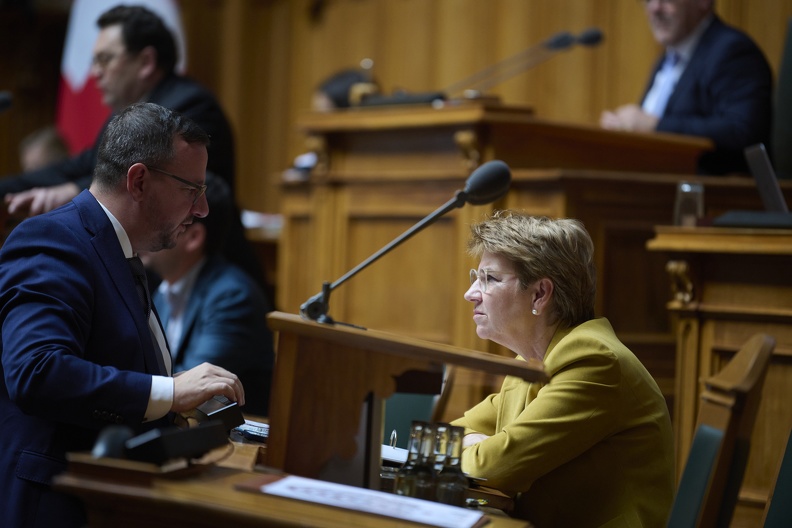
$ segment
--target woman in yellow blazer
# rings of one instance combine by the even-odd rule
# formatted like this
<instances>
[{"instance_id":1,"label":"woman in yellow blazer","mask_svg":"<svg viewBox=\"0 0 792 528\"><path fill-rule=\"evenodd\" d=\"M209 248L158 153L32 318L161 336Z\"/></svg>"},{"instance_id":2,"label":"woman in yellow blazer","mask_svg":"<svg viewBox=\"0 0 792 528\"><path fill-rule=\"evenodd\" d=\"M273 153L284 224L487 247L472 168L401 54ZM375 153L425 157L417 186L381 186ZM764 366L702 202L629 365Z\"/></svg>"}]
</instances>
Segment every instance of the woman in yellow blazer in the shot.
<instances>
[{"instance_id":1,"label":"woman in yellow blazer","mask_svg":"<svg viewBox=\"0 0 792 528\"><path fill-rule=\"evenodd\" d=\"M471 270L471 286L464 297L474 304L473 317L479 337L501 344L517 354L517 360L541 361L550 381L544 385L507 376L499 393L491 395L453 423L467 429L461 467L469 475L487 479L485 484L517 495L514 515L532 521L536 527L664 527L672 503L675 483L673 438L667 405L654 380L634 354L620 342L606 318L594 319L595 275L592 240L580 222L568 219L555 220L504 212L473 226L469 251L480 258L479 270Z\"/></svg>"}]
</instances>

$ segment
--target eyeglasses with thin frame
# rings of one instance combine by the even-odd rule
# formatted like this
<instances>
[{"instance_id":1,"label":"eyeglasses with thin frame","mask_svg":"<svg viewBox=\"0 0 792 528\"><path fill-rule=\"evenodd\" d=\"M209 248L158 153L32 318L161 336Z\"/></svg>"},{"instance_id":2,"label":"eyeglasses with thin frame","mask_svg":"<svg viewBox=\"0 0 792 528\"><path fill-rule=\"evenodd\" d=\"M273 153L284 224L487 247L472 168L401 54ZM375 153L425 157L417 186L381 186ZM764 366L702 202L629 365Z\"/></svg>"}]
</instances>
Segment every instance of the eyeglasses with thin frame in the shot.
<instances>
[{"instance_id":1,"label":"eyeglasses with thin frame","mask_svg":"<svg viewBox=\"0 0 792 528\"><path fill-rule=\"evenodd\" d=\"M482 293L487 293L491 273L495 273L499 275L508 276L516 275L512 273L497 272L493 270L484 268L480 271L473 269L470 270L470 281L471 287L478 279Z\"/></svg>"},{"instance_id":2,"label":"eyeglasses with thin frame","mask_svg":"<svg viewBox=\"0 0 792 528\"><path fill-rule=\"evenodd\" d=\"M124 52L109 52L106 51L95 54L92 58L91 66L97 67L103 69L107 67L114 59L120 56Z\"/></svg>"},{"instance_id":3,"label":"eyeglasses with thin frame","mask_svg":"<svg viewBox=\"0 0 792 528\"><path fill-rule=\"evenodd\" d=\"M149 166L149 170L161 173L193 189L195 193L192 204L195 205L200 198L204 195L207 189L207 185L205 184L201 185L182 178L176 175L158 168Z\"/></svg>"}]
</instances>

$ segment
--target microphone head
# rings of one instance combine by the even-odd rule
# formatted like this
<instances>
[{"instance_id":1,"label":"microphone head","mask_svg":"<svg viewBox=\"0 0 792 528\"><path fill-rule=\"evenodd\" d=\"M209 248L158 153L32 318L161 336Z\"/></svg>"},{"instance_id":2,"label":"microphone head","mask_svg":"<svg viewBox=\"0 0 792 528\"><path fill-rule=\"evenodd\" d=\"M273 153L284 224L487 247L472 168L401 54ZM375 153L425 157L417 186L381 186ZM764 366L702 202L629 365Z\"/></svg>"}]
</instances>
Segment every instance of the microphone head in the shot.
<instances>
[{"instance_id":1,"label":"microphone head","mask_svg":"<svg viewBox=\"0 0 792 528\"><path fill-rule=\"evenodd\" d=\"M474 171L467 180L464 191L466 202L475 205L481 205L490 203L500 198L506 194L509 188L511 180L511 174L510 169L507 164L499 160L493 160L483 164Z\"/></svg>"},{"instance_id":2,"label":"microphone head","mask_svg":"<svg viewBox=\"0 0 792 528\"><path fill-rule=\"evenodd\" d=\"M576 41L575 37L570 32L560 32L546 40L543 45L546 49L553 50L562 50L571 47Z\"/></svg>"},{"instance_id":3,"label":"microphone head","mask_svg":"<svg viewBox=\"0 0 792 528\"><path fill-rule=\"evenodd\" d=\"M577 42L582 45L587 46L595 46L602 42L604 36L602 32L599 28L589 28L581 33L577 38Z\"/></svg>"},{"instance_id":4,"label":"microphone head","mask_svg":"<svg viewBox=\"0 0 792 528\"><path fill-rule=\"evenodd\" d=\"M7 91L0 91L0 114L12 106L13 98L11 92Z\"/></svg>"}]
</instances>

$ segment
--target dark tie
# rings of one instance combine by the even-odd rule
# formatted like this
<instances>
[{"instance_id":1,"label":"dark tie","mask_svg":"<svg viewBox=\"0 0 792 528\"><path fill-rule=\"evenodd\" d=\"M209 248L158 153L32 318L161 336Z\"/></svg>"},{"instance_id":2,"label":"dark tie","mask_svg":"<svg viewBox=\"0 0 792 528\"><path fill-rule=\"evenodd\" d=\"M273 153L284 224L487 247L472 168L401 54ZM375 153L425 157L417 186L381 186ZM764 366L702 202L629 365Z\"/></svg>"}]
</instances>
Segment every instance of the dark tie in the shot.
<instances>
[{"instance_id":1,"label":"dark tie","mask_svg":"<svg viewBox=\"0 0 792 528\"><path fill-rule=\"evenodd\" d=\"M151 300L150 293L148 289L147 280L145 269L139 257L135 256L127 259L135 279L137 292L142 305L145 310L146 319L148 320L151 310Z\"/></svg>"},{"instance_id":2,"label":"dark tie","mask_svg":"<svg viewBox=\"0 0 792 528\"><path fill-rule=\"evenodd\" d=\"M146 322L149 327L150 335L154 346L156 358L160 375L168 375L168 370L165 364L164 356L158 341L157 337L151 327L150 317L152 308L151 298L147 283L146 271L139 257L135 256L127 259L135 279L137 292L140 300L145 312Z\"/></svg>"}]
</instances>

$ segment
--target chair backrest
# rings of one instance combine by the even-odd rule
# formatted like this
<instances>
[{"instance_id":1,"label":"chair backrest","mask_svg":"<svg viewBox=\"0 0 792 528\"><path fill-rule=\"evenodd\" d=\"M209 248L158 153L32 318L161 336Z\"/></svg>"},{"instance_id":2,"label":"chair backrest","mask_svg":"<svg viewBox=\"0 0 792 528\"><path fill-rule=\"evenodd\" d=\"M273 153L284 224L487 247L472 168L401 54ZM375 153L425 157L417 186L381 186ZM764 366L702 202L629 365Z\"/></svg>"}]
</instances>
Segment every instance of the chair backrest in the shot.
<instances>
[{"instance_id":1,"label":"chair backrest","mask_svg":"<svg viewBox=\"0 0 792 528\"><path fill-rule=\"evenodd\" d=\"M758 333L748 340L721 371L704 382L705 386L702 393L696 431L667 525L674 528L689 527L705 528L714 527L728 527L735 507L747 460L751 434L760 400L762 388L775 344L773 337Z\"/></svg>"},{"instance_id":2,"label":"chair backrest","mask_svg":"<svg viewBox=\"0 0 792 528\"><path fill-rule=\"evenodd\" d=\"M792 431L790 431L785 450L777 473L774 487L768 500L764 512L762 524L763 528L787 528L792 526Z\"/></svg>"},{"instance_id":3,"label":"chair backrest","mask_svg":"<svg viewBox=\"0 0 792 528\"><path fill-rule=\"evenodd\" d=\"M385 401L383 440L385 444L389 444L392 430L396 432L396 441L395 446L401 448L407 448L411 424L415 420L431 422L438 422L442 421L450 395L454 379L455 367L451 365L445 365L439 394L432 394L403 392L395 393Z\"/></svg>"}]
</instances>

